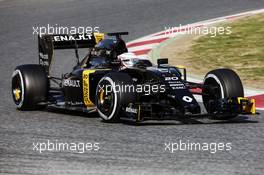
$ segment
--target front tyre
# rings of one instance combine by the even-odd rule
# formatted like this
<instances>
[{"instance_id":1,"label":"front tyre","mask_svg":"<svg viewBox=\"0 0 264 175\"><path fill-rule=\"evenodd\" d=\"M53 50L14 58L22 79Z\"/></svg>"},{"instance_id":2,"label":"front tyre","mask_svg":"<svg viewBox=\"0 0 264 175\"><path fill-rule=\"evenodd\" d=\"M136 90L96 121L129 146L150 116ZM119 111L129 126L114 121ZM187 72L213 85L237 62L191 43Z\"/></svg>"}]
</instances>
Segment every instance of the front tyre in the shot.
<instances>
[{"instance_id":1,"label":"front tyre","mask_svg":"<svg viewBox=\"0 0 264 175\"><path fill-rule=\"evenodd\" d=\"M96 91L96 100L95 98L98 113L103 120L104 121L111 122L115 122L119 121L120 117L121 114L122 116L122 112L126 106L130 103L134 103L136 99L136 95L134 91L132 90L134 86L134 83L132 79L129 75L122 73L110 73L106 75L99 81ZM124 89L125 86L132 89Z\"/></svg>"},{"instance_id":2,"label":"front tyre","mask_svg":"<svg viewBox=\"0 0 264 175\"><path fill-rule=\"evenodd\" d=\"M211 102L217 101L225 98L240 97L244 97L243 85L238 75L232 70L222 68L224 69L219 69L213 70L207 73L204 79L204 85L202 90L203 94L202 96L204 105L208 113L215 114L217 114L218 110ZM221 117L221 115L218 115L220 116L215 118L219 119L229 119L233 118L237 116L237 114L232 114L225 116Z\"/></svg>"},{"instance_id":3,"label":"front tyre","mask_svg":"<svg viewBox=\"0 0 264 175\"><path fill-rule=\"evenodd\" d=\"M14 101L16 105L19 110L33 110L39 108L44 106L39 104L42 102L46 102L48 94L48 79L46 75L45 69L40 65L28 64L30 65L23 65L16 67L12 75L12 96Z\"/></svg>"}]
</instances>

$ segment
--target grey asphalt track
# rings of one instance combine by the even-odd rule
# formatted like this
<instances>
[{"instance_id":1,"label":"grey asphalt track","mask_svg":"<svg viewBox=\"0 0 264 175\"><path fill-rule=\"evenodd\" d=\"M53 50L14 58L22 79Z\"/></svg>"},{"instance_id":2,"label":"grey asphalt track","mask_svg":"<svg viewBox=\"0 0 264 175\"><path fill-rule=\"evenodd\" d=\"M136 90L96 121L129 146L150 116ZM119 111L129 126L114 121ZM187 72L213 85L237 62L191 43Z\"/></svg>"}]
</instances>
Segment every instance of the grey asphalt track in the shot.
<instances>
[{"instance_id":1,"label":"grey asphalt track","mask_svg":"<svg viewBox=\"0 0 264 175\"><path fill-rule=\"evenodd\" d=\"M57 24L63 26L99 26L102 31L129 31L130 35L125 40L131 40L141 36L163 30L166 25L172 26L194 22L250 10L264 8L264 0L187 0L183 1L175 0L139 0L135 1L121 0L104 1L100 0L43 0L0 0L0 72L1 76L0 89L0 174L7 174L264 174L264 124L263 113L255 119L249 119L240 117L230 122L220 122L204 120L196 124L180 124L176 122L148 123L144 125L136 126L125 124L105 124L95 115L86 115L78 113L38 111L21 112L16 110L11 98L10 87L10 79L12 72L16 65L30 63L37 63L37 37L32 35L33 26L44 26ZM42 153L33 150L33 142L44 142L48 140L55 142L97 142L101 145L99 151L95 151L83 153L69 152L51 152L47 151ZM165 149L165 143L180 141L197 143L231 143L232 147L231 151L218 151L214 154L207 151L176 151L172 153ZM63 58L57 68L60 69L65 66L69 66L69 62ZM61 56L67 57L65 53Z\"/></svg>"}]
</instances>

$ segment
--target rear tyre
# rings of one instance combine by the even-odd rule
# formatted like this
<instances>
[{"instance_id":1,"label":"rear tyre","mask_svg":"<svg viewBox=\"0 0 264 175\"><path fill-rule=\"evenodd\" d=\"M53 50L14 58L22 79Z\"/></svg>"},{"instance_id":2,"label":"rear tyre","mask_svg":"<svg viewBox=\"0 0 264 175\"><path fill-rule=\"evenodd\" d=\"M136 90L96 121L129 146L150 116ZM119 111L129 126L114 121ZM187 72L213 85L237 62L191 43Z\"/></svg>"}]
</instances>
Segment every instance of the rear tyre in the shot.
<instances>
[{"instance_id":1,"label":"rear tyre","mask_svg":"<svg viewBox=\"0 0 264 175\"><path fill-rule=\"evenodd\" d=\"M40 65L28 64L30 65L23 65L16 67L12 75L12 93L13 99L16 105L19 110L32 110L42 108L46 106L44 105L40 105L41 102L45 102L47 101L48 91L48 79L46 75L45 69Z\"/></svg>"},{"instance_id":2,"label":"rear tyre","mask_svg":"<svg viewBox=\"0 0 264 175\"><path fill-rule=\"evenodd\" d=\"M99 81L96 91L96 99L95 99L98 112L103 121L110 122L116 122L120 120L120 116L122 115L122 112L126 106L130 103L134 103L136 99L136 93L133 91L129 91L128 89L124 90L120 89L123 87L123 88L127 85L128 85L133 88L134 84L134 83L132 79L129 75L122 73L110 73L106 75Z\"/></svg>"},{"instance_id":3,"label":"rear tyre","mask_svg":"<svg viewBox=\"0 0 264 175\"><path fill-rule=\"evenodd\" d=\"M208 73L207 74L204 79L204 87L202 91L204 95L202 95L204 105L208 113L212 113L210 114L217 113L217 109L209 104L211 103L210 102L215 100L219 100L223 98L236 97L244 97L244 92L242 83L239 77L233 70L227 69L215 69L217 70L213 70ZM237 116L237 114L233 114L226 116L222 116L220 115L215 118L220 119L229 119L233 118Z\"/></svg>"}]
</instances>

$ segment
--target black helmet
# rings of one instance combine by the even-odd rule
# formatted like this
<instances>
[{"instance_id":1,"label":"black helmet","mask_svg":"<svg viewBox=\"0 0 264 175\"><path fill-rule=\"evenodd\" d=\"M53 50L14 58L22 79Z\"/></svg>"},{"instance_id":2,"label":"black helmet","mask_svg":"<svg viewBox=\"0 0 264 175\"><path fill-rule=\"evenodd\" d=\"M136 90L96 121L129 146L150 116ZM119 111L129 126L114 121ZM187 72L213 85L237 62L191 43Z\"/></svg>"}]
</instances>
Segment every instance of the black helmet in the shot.
<instances>
[{"instance_id":1,"label":"black helmet","mask_svg":"<svg viewBox=\"0 0 264 175\"><path fill-rule=\"evenodd\" d=\"M128 51L125 42L120 38L116 38L112 39L113 38L109 39L104 39L100 41L96 46L95 44L95 49L98 56L105 56L110 57L114 59L116 59L118 55L119 55Z\"/></svg>"}]
</instances>

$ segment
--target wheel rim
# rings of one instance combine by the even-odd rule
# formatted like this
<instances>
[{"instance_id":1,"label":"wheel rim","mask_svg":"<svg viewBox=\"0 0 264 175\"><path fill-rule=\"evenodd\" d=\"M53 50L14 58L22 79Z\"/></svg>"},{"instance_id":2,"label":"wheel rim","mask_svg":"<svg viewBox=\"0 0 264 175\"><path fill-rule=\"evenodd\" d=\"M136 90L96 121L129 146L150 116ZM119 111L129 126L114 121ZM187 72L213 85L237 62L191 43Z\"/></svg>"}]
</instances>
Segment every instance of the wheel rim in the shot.
<instances>
[{"instance_id":1,"label":"wheel rim","mask_svg":"<svg viewBox=\"0 0 264 175\"><path fill-rule=\"evenodd\" d=\"M20 88L17 88L13 90L13 94L16 101L20 100L21 98L21 92Z\"/></svg>"},{"instance_id":2,"label":"wheel rim","mask_svg":"<svg viewBox=\"0 0 264 175\"><path fill-rule=\"evenodd\" d=\"M211 112L215 112L213 111L217 110L211 107L209 107L209 101L212 100L218 100L222 98L222 93L221 88L219 84L215 79L211 78L207 78L204 84L207 86L203 89L203 93L207 95L203 95L203 101L206 109L210 111Z\"/></svg>"},{"instance_id":3,"label":"wheel rim","mask_svg":"<svg viewBox=\"0 0 264 175\"><path fill-rule=\"evenodd\" d=\"M117 95L115 90L116 89L112 88L109 93L109 89L106 87L114 87L113 84L114 86L113 80L108 77L103 78L105 79L99 80L101 81L97 84L100 85L97 87L96 94L97 98L96 103L97 108L100 115L104 120L111 120L115 112L117 104Z\"/></svg>"},{"instance_id":4,"label":"wheel rim","mask_svg":"<svg viewBox=\"0 0 264 175\"><path fill-rule=\"evenodd\" d=\"M108 93L107 94L105 90L101 89L100 91L99 89L98 95L99 99L98 100L98 106L102 112L106 115L109 115L110 112L112 112L112 108L114 103L114 93L112 92Z\"/></svg>"},{"instance_id":5,"label":"wheel rim","mask_svg":"<svg viewBox=\"0 0 264 175\"><path fill-rule=\"evenodd\" d=\"M24 97L24 85L21 72L18 70L14 71L14 72L12 76L12 96L15 103L18 107L21 107L23 103Z\"/></svg>"}]
</instances>

